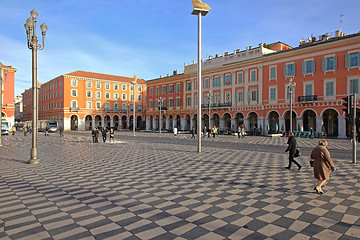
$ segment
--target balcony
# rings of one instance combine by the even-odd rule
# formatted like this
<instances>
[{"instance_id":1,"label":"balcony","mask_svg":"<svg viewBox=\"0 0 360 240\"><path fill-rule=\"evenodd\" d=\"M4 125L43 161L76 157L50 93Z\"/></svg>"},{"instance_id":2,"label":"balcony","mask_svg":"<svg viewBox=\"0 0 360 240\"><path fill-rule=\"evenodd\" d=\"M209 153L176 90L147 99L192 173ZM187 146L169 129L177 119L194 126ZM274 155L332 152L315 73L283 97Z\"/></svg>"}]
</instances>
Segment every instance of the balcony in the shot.
<instances>
[{"instance_id":1,"label":"balcony","mask_svg":"<svg viewBox=\"0 0 360 240\"><path fill-rule=\"evenodd\" d=\"M298 98L298 102L301 103L305 103L316 102L317 100L317 95L309 95L307 96L299 96Z\"/></svg>"},{"instance_id":2,"label":"balcony","mask_svg":"<svg viewBox=\"0 0 360 240\"><path fill-rule=\"evenodd\" d=\"M79 110L79 108L77 107L71 107L70 110L72 112L78 112Z\"/></svg>"},{"instance_id":3,"label":"balcony","mask_svg":"<svg viewBox=\"0 0 360 240\"><path fill-rule=\"evenodd\" d=\"M227 108L232 107L232 103L230 102L226 102L228 103L213 103L209 105L209 104L202 104L201 107L205 109L211 107L210 108L214 109L215 108Z\"/></svg>"}]
</instances>

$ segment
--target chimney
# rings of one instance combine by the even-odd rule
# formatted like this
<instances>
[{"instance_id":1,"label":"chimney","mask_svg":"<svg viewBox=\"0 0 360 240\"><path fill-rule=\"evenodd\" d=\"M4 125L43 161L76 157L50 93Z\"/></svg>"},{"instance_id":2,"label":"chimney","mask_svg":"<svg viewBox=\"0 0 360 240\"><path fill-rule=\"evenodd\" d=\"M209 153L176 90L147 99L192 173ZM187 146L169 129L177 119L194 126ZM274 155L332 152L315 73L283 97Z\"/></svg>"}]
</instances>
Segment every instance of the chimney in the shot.
<instances>
[{"instance_id":1,"label":"chimney","mask_svg":"<svg viewBox=\"0 0 360 240\"><path fill-rule=\"evenodd\" d=\"M173 75L178 75L178 70L174 70L173 73Z\"/></svg>"}]
</instances>

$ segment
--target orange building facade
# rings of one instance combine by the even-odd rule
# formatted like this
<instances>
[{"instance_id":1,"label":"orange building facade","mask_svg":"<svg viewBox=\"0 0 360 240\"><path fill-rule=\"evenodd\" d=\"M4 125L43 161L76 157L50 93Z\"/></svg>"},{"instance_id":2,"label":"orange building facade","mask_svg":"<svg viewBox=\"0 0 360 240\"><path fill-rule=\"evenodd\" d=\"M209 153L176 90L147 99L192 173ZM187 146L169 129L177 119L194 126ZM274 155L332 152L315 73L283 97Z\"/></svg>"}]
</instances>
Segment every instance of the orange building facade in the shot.
<instances>
[{"instance_id":1,"label":"orange building facade","mask_svg":"<svg viewBox=\"0 0 360 240\"><path fill-rule=\"evenodd\" d=\"M350 94L358 94L360 77L360 33L347 35L337 31L334 33L310 38L306 41L300 40L300 47L292 48L284 43L278 42L270 45L260 44L257 48L247 47L245 51L236 50L232 53L226 53L202 61L202 127L216 126L222 130L236 130L240 124L244 124L246 131L252 131L264 135L286 131L290 130L290 99L289 88L290 78L296 84L294 88L292 121L293 131L309 131L312 127L315 132L325 132L329 136L344 138L351 133L351 129L346 116L342 109L342 98ZM197 125L197 101L198 97L196 63L184 66L184 73L176 74L147 81L147 95L148 105L146 124L146 130L162 128L171 130L175 125L182 130L189 130ZM159 107L160 104L167 109L160 114Z\"/></svg>"},{"instance_id":2,"label":"orange building facade","mask_svg":"<svg viewBox=\"0 0 360 240\"><path fill-rule=\"evenodd\" d=\"M15 75L16 69L9 66L2 65L2 69L1 67L0 72L3 81L2 86L2 104L1 115L3 119L5 118L10 125L10 126L14 125L15 111L14 99L15 89ZM7 74L4 73L7 72Z\"/></svg>"},{"instance_id":3,"label":"orange building facade","mask_svg":"<svg viewBox=\"0 0 360 240\"><path fill-rule=\"evenodd\" d=\"M135 107L136 117L135 124L136 128L145 128L144 114L146 85L144 80L138 79L135 85L133 83L133 78L81 71L77 71L71 73L62 75L41 85L38 91L38 112L39 120L44 119L48 119L57 120L60 126L65 130L89 130L99 126L115 127L117 129L124 129L132 125L133 121L134 86L135 86ZM24 111L24 120L31 120L32 113L31 94L31 88L23 93Z\"/></svg>"}]
</instances>

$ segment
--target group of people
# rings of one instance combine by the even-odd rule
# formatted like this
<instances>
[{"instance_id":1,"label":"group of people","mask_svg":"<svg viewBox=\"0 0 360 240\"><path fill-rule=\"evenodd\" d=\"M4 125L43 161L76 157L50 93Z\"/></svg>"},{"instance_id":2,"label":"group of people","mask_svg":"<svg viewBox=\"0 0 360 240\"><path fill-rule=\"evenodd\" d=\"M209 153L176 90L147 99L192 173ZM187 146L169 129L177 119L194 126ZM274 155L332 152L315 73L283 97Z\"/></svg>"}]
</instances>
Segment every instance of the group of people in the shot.
<instances>
[{"instance_id":1,"label":"group of people","mask_svg":"<svg viewBox=\"0 0 360 240\"><path fill-rule=\"evenodd\" d=\"M206 137L210 138L212 134L213 138L217 138L216 137L218 134L218 128L216 126L212 126L214 127L210 129L209 127L208 129L206 125L204 126L203 135L204 140ZM192 135L193 138L195 130L194 127L192 131L193 135L193 137Z\"/></svg>"},{"instance_id":2,"label":"group of people","mask_svg":"<svg viewBox=\"0 0 360 240\"><path fill-rule=\"evenodd\" d=\"M114 133L115 131L113 127L111 127L108 131L108 128L107 127L101 128L100 126L92 130L92 133L93 143L98 143L98 138L100 133L101 133L103 141L105 144L107 137L107 132L109 132L110 138L110 142L114 142Z\"/></svg>"},{"instance_id":3,"label":"group of people","mask_svg":"<svg viewBox=\"0 0 360 240\"><path fill-rule=\"evenodd\" d=\"M313 189L319 194L323 194L322 186L329 180L330 176L330 171L334 171L335 167L333 162L330 156L330 154L326 147L327 147L328 143L326 140L320 140L317 146L313 149L311 153L310 158L314 160L312 161L313 173L314 177L317 181L317 185ZM289 153L289 162L287 167L284 168L291 169L291 164L294 163L298 168L299 171L302 167L295 159L297 150L297 141L292 132L290 132L287 144L288 144L288 148L286 149L284 153Z\"/></svg>"}]
</instances>

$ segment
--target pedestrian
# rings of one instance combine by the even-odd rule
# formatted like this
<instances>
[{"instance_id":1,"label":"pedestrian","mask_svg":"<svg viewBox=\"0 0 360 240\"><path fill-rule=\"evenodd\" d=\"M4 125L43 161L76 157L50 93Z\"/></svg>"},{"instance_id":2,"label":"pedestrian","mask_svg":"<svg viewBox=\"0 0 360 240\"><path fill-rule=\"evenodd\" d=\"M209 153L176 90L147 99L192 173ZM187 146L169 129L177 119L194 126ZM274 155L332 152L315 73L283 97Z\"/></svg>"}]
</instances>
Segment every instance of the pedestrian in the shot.
<instances>
[{"instance_id":1,"label":"pedestrian","mask_svg":"<svg viewBox=\"0 0 360 240\"><path fill-rule=\"evenodd\" d=\"M289 132L289 136L287 144L288 144L288 148L286 149L284 153L289 152L289 166L284 168L289 169L291 168L291 164L292 162L296 164L298 168L299 171L302 167L294 158L295 152L296 152L297 144L296 140L293 133L291 132Z\"/></svg>"},{"instance_id":2,"label":"pedestrian","mask_svg":"<svg viewBox=\"0 0 360 240\"><path fill-rule=\"evenodd\" d=\"M45 132L45 136L48 136L48 130L49 130L47 126L46 125Z\"/></svg>"},{"instance_id":3,"label":"pedestrian","mask_svg":"<svg viewBox=\"0 0 360 240\"><path fill-rule=\"evenodd\" d=\"M28 129L29 128L25 127L23 129L24 136L27 136L27 133Z\"/></svg>"},{"instance_id":4,"label":"pedestrian","mask_svg":"<svg viewBox=\"0 0 360 240\"><path fill-rule=\"evenodd\" d=\"M100 128L96 128L94 132L94 134L95 140L94 138L96 144L97 143L98 143L99 129Z\"/></svg>"},{"instance_id":5,"label":"pedestrian","mask_svg":"<svg viewBox=\"0 0 360 240\"><path fill-rule=\"evenodd\" d=\"M104 127L102 130L102 134L103 142L105 143L106 142L107 134L107 127Z\"/></svg>"},{"instance_id":6,"label":"pedestrian","mask_svg":"<svg viewBox=\"0 0 360 240\"><path fill-rule=\"evenodd\" d=\"M110 142L114 142L114 132L115 132L113 127L111 127L110 130Z\"/></svg>"},{"instance_id":7,"label":"pedestrian","mask_svg":"<svg viewBox=\"0 0 360 240\"><path fill-rule=\"evenodd\" d=\"M217 128L215 125L212 129L213 135L213 137L214 139L217 133Z\"/></svg>"},{"instance_id":8,"label":"pedestrian","mask_svg":"<svg viewBox=\"0 0 360 240\"><path fill-rule=\"evenodd\" d=\"M239 125L237 130L238 134L238 138L240 138L242 133L241 128L241 126Z\"/></svg>"},{"instance_id":9,"label":"pedestrian","mask_svg":"<svg viewBox=\"0 0 360 240\"><path fill-rule=\"evenodd\" d=\"M59 131L60 137L64 136L63 135L63 128L61 127L60 126Z\"/></svg>"},{"instance_id":10,"label":"pedestrian","mask_svg":"<svg viewBox=\"0 0 360 240\"><path fill-rule=\"evenodd\" d=\"M12 135L14 136L16 132L16 129L14 125L12 128Z\"/></svg>"},{"instance_id":11,"label":"pedestrian","mask_svg":"<svg viewBox=\"0 0 360 240\"><path fill-rule=\"evenodd\" d=\"M325 140L320 140L317 147L314 148L311 153L311 159L314 159L313 166L313 168L314 178L317 179L317 186L313 189L319 194L323 194L322 186L329 180L330 176L330 170L333 171L335 170L334 164L330 156L330 154L326 147L329 143Z\"/></svg>"},{"instance_id":12,"label":"pedestrian","mask_svg":"<svg viewBox=\"0 0 360 240\"><path fill-rule=\"evenodd\" d=\"M312 139L314 138L314 131L312 127L310 130L310 133L309 138Z\"/></svg>"},{"instance_id":13,"label":"pedestrian","mask_svg":"<svg viewBox=\"0 0 360 240\"><path fill-rule=\"evenodd\" d=\"M191 139L195 139L195 128L193 125L191 132L192 136L191 135Z\"/></svg>"},{"instance_id":14,"label":"pedestrian","mask_svg":"<svg viewBox=\"0 0 360 240\"><path fill-rule=\"evenodd\" d=\"M174 136L178 136L177 135L178 130L176 126L175 126L173 130L174 134Z\"/></svg>"},{"instance_id":15,"label":"pedestrian","mask_svg":"<svg viewBox=\"0 0 360 240\"><path fill-rule=\"evenodd\" d=\"M95 133L96 129L93 129L91 133L92 135L93 143L97 142L95 140Z\"/></svg>"},{"instance_id":16,"label":"pedestrian","mask_svg":"<svg viewBox=\"0 0 360 240\"><path fill-rule=\"evenodd\" d=\"M203 132L203 139L205 139L207 135L207 128L205 124Z\"/></svg>"},{"instance_id":17,"label":"pedestrian","mask_svg":"<svg viewBox=\"0 0 360 240\"><path fill-rule=\"evenodd\" d=\"M243 124L241 130L242 134L241 132L242 138L245 138L245 133L246 135L244 126Z\"/></svg>"}]
</instances>

